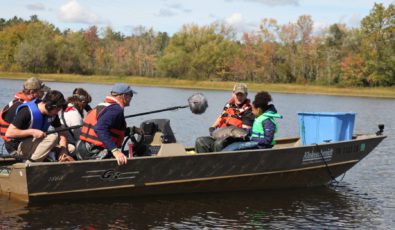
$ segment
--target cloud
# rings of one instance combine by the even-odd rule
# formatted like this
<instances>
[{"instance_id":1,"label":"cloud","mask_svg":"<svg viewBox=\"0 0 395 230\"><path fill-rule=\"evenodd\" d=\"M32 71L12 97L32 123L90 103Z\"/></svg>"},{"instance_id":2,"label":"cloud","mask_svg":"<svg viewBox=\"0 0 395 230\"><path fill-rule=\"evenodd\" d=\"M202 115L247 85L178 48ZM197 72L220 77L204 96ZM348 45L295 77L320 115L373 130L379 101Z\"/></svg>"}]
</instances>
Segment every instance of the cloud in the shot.
<instances>
[{"instance_id":1,"label":"cloud","mask_svg":"<svg viewBox=\"0 0 395 230\"><path fill-rule=\"evenodd\" d=\"M243 16L239 13L235 13L233 14L227 18L225 20L227 24L232 25L236 25L241 24L243 20Z\"/></svg>"},{"instance_id":2,"label":"cloud","mask_svg":"<svg viewBox=\"0 0 395 230\"><path fill-rule=\"evenodd\" d=\"M246 32L250 32L252 30L256 29L256 24L254 23L248 22L246 21L241 13L234 13L222 21L227 25L230 26L236 30L236 32L242 33Z\"/></svg>"},{"instance_id":3,"label":"cloud","mask_svg":"<svg viewBox=\"0 0 395 230\"><path fill-rule=\"evenodd\" d=\"M159 14L158 12L157 16L162 17L170 17L176 15L176 14L173 10L165 8L166 9L160 9Z\"/></svg>"},{"instance_id":4,"label":"cloud","mask_svg":"<svg viewBox=\"0 0 395 230\"><path fill-rule=\"evenodd\" d=\"M77 1L78 0L70 0L69 2L64 5L61 6L60 9L58 16L62 21L67 22L77 23L90 24L101 24L103 21L95 14L86 9L83 8Z\"/></svg>"},{"instance_id":5,"label":"cloud","mask_svg":"<svg viewBox=\"0 0 395 230\"><path fill-rule=\"evenodd\" d=\"M166 4L166 7L173 9L183 9L182 5L179 3L174 3L172 4Z\"/></svg>"},{"instance_id":6,"label":"cloud","mask_svg":"<svg viewBox=\"0 0 395 230\"><path fill-rule=\"evenodd\" d=\"M45 5L42 3L32 3L34 4L30 4L26 5L27 9L37 11L45 10Z\"/></svg>"},{"instance_id":7,"label":"cloud","mask_svg":"<svg viewBox=\"0 0 395 230\"><path fill-rule=\"evenodd\" d=\"M226 0L227 2L240 1L250 2L254 2L270 6L278 6L289 5L298 6L300 0Z\"/></svg>"},{"instance_id":8,"label":"cloud","mask_svg":"<svg viewBox=\"0 0 395 230\"><path fill-rule=\"evenodd\" d=\"M156 15L160 17L170 17L176 15L181 12L182 13L186 13L188 14L192 12L192 10L190 9L184 8L184 6L182 4L178 3L171 3L173 4L166 3L164 7L165 8L160 9L159 13L157 14Z\"/></svg>"}]
</instances>

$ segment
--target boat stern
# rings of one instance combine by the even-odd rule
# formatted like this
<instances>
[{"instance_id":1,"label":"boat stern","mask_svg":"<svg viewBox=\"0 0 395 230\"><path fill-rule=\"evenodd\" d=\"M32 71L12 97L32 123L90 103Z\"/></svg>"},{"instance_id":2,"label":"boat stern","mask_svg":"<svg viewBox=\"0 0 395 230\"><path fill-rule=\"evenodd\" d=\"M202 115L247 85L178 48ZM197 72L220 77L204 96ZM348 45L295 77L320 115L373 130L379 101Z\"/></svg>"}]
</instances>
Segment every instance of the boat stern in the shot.
<instances>
[{"instance_id":1,"label":"boat stern","mask_svg":"<svg viewBox=\"0 0 395 230\"><path fill-rule=\"evenodd\" d=\"M26 163L17 163L12 165L4 166L0 166L0 192L3 196L7 196L11 199L15 199L25 201L29 201L27 182L26 171Z\"/></svg>"}]
</instances>

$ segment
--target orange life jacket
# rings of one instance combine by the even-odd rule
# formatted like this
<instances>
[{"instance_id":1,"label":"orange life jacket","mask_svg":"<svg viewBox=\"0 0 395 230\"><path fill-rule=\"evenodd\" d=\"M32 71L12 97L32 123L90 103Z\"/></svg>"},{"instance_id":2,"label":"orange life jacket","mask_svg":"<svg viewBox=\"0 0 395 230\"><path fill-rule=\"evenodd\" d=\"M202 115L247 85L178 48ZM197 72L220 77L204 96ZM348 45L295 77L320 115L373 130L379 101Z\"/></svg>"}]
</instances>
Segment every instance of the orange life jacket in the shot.
<instances>
[{"instance_id":1,"label":"orange life jacket","mask_svg":"<svg viewBox=\"0 0 395 230\"><path fill-rule=\"evenodd\" d=\"M242 116L246 111L251 110L250 100L248 99L245 101L241 107L238 107L235 103L235 99L231 98L225 106L223 111L221 115L221 119L218 127L220 128L232 125L238 127L242 127Z\"/></svg>"},{"instance_id":2,"label":"orange life jacket","mask_svg":"<svg viewBox=\"0 0 395 230\"><path fill-rule=\"evenodd\" d=\"M23 103L30 101L32 100L26 96L23 92L17 92L14 97L14 100L10 101L4 108L3 107L0 113L0 134L1 138L5 141L9 141L10 139L5 136L5 134L10 124L9 122L8 122L4 119L6 114L13 106L16 107Z\"/></svg>"},{"instance_id":3,"label":"orange life jacket","mask_svg":"<svg viewBox=\"0 0 395 230\"><path fill-rule=\"evenodd\" d=\"M80 140L85 141L99 147L106 148L104 144L98 137L94 129L94 127L97 123L99 115L104 111L107 107L116 103L120 105L123 109L124 106L123 103L116 98L110 96L106 98L105 102L100 104L96 107L87 113L87 115L83 123L81 130ZM118 148L121 147L125 136L125 130L121 130L112 128L109 131L112 140Z\"/></svg>"}]
</instances>

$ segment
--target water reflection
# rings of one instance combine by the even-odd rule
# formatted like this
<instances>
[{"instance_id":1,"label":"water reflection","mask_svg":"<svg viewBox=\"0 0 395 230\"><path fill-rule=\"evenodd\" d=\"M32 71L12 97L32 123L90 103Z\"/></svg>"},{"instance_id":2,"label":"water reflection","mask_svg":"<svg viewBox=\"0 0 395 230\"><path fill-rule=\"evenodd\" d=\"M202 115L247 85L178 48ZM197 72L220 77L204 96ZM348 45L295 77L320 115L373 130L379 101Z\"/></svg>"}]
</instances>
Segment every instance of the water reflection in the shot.
<instances>
[{"instance_id":1,"label":"water reflection","mask_svg":"<svg viewBox=\"0 0 395 230\"><path fill-rule=\"evenodd\" d=\"M359 194L345 187L340 187L335 190L324 187L323 188L281 191L268 191L242 192L210 194L183 195L160 197L152 197L87 201L68 203L64 202L54 203L37 204L26 206L24 204L5 201L5 197L0 199L1 204L13 205L1 214L2 227L27 227L35 229L50 228L85 229L167 229L171 228L185 229L206 228L211 229L216 228L237 229L298 228L356 228L360 227L367 228L375 228L384 222L379 221L381 214L380 209L376 206L377 202L373 201L363 194Z\"/></svg>"}]
</instances>

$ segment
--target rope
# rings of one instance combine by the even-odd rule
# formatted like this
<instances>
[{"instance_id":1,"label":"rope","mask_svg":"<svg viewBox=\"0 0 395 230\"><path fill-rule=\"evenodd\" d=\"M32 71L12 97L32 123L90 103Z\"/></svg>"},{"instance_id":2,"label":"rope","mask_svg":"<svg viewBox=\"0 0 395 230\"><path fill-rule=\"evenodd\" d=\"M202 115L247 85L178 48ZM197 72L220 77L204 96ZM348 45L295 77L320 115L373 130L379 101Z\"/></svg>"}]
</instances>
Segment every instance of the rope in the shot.
<instances>
[{"instance_id":1,"label":"rope","mask_svg":"<svg viewBox=\"0 0 395 230\"><path fill-rule=\"evenodd\" d=\"M333 175L326 161L318 144L317 145L316 143L315 148L319 150L318 151L320 154L321 158L324 163L327 170L328 174L331 178L332 179L330 183L330 184L334 182L335 182L339 183Z\"/></svg>"},{"instance_id":2,"label":"rope","mask_svg":"<svg viewBox=\"0 0 395 230\"><path fill-rule=\"evenodd\" d=\"M331 181L330 186L334 186L334 189L336 189L340 183L342 180L343 182L343 180L345 176L346 172L344 173L343 174L343 175L341 179L338 181L336 180L334 181L335 182Z\"/></svg>"}]
</instances>

